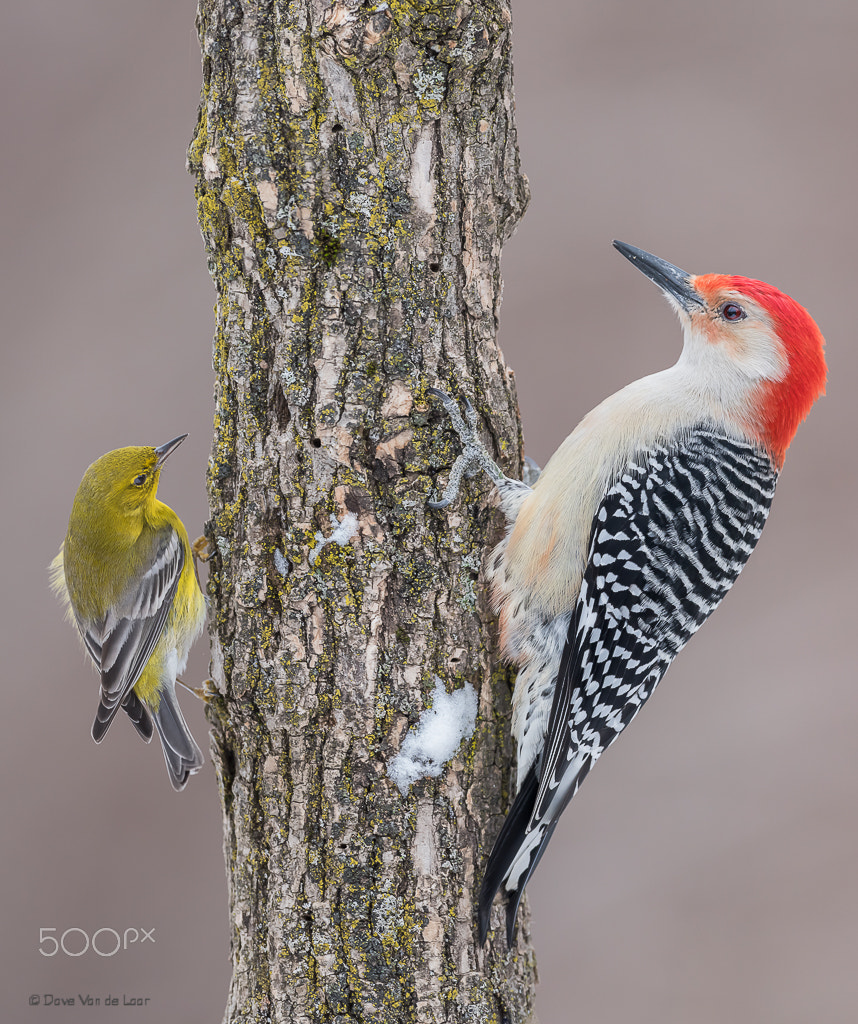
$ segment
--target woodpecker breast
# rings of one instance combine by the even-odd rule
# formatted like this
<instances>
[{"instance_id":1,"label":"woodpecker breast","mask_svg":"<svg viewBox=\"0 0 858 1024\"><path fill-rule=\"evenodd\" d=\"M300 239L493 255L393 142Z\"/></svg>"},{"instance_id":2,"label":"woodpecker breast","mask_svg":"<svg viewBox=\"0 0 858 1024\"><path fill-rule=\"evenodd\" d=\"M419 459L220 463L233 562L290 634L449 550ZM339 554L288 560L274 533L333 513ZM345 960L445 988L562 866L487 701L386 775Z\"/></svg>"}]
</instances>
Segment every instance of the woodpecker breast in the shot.
<instances>
[{"instance_id":1,"label":"woodpecker breast","mask_svg":"<svg viewBox=\"0 0 858 1024\"><path fill-rule=\"evenodd\" d=\"M592 520L602 499L639 451L660 443L669 443L699 426L712 427L739 439L745 438L740 414L724 407L718 394L710 394L690 368L680 362L669 369L638 380L606 399L586 416L552 456L529 495L523 500L507 537L501 543L490 561L494 600L501 613L502 642L509 657L518 662L519 637L506 608L513 594L538 612L551 617L570 613L576 602L587 559Z\"/></svg>"}]
</instances>

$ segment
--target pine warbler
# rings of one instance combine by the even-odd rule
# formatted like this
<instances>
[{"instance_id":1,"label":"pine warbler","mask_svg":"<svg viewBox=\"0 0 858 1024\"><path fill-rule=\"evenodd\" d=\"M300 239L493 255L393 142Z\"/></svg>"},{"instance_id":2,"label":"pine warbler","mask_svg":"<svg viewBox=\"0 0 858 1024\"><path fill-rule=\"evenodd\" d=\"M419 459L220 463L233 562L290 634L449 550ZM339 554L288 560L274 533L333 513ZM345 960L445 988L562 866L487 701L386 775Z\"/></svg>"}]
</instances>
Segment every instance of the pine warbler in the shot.
<instances>
[{"instance_id":1,"label":"pine warbler","mask_svg":"<svg viewBox=\"0 0 858 1024\"><path fill-rule=\"evenodd\" d=\"M189 649L205 624L205 601L197 580L187 531L178 516L156 497L161 467L171 452L186 438L186 433L159 447L128 447L108 452L89 466L75 496L65 540L50 568L52 587L63 602L101 676L100 702L92 729L93 740L100 742L121 706L146 743L157 728L173 789L180 791L203 764L203 757L187 726L175 693L176 677L186 666Z\"/></svg>"}]
</instances>

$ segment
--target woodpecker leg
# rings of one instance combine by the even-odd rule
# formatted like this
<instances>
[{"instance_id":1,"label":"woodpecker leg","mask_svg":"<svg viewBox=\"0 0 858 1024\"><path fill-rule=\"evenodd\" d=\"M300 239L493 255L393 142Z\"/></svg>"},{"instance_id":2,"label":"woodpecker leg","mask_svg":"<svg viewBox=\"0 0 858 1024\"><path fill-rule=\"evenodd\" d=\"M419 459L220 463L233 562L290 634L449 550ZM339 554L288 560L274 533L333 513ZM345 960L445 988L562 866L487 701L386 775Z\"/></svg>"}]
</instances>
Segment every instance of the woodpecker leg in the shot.
<instances>
[{"instance_id":1,"label":"woodpecker leg","mask_svg":"<svg viewBox=\"0 0 858 1024\"><path fill-rule=\"evenodd\" d=\"M523 467L523 483L532 488L541 474L542 468L529 456L525 456Z\"/></svg>"},{"instance_id":2,"label":"woodpecker leg","mask_svg":"<svg viewBox=\"0 0 858 1024\"><path fill-rule=\"evenodd\" d=\"M190 687L177 677L176 682L203 702L207 703L218 694L214 686L213 680L209 679L204 680L202 686L197 688Z\"/></svg>"},{"instance_id":3,"label":"woodpecker leg","mask_svg":"<svg viewBox=\"0 0 858 1024\"><path fill-rule=\"evenodd\" d=\"M452 424L464 446L464 450L457 458L450 473L448 484L440 500L426 502L431 509L445 508L453 502L458 495L463 475L470 478L480 471L486 472L498 486L507 479L491 458L479 438L476 431L477 419L476 412L467 397L464 398L465 415L464 419L456 403L447 393L435 388L427 388L428 392L440 399L451 420Z\"/></svg>"}]
</instances>

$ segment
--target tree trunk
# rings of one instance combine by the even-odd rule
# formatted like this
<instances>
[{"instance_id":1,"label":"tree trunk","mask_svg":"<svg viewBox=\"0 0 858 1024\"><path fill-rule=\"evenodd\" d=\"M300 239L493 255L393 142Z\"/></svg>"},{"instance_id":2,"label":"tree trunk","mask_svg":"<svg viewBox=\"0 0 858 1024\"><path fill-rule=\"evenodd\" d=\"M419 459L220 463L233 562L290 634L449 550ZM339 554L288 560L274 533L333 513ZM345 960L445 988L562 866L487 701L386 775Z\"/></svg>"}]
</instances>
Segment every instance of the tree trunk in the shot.
<instances>
[{"instance_id":1,"label":"tree trunk","mask_svg":"<svg viewBox=\"0 0 858 1024\"><path fill-rule=\"evenodd\" d=\"M515 476L521 465L515 386L495 342L501 287L499 253L527 203L513 120L510 14L505 0L456 4L413 0L200 0L198 14L204 81L198 126L188 154L210 266L217 290L215 433L209 475L211 510L212 677L218 693L209 706L223 810L231 905L233 977L225 1019L230 1022L515 1022L531 1020L535 966L525 922L511 953L499 928L484 951L475 945L475 899L486 857L509 800L512 754L508 725L512 675L499 663L495 628L478 574L484 549L498 536L499 519L486 504L488 482L474 479L451 510L430 512L425 502L446 478L459 444L425 389L430 384L472 396L502 468ZM436 681L466 705L469 685L480 695L477 725L451 760L403 793L388 773L406 736L429 704L446 703Z\"/></svg>"}]
</instances>

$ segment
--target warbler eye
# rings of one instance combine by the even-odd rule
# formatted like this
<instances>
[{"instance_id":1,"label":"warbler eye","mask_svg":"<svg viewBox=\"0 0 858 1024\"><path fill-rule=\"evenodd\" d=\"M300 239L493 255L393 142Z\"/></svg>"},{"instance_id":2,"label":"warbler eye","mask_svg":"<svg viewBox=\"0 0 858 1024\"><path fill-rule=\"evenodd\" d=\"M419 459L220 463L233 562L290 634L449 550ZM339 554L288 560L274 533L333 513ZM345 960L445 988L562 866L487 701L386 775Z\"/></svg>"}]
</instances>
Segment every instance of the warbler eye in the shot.
<instances>
[{"instance_id":1,"label":"warbler eye","mask_svg":"<svg viewBox=\"0 0 858 1024\"><path fill-rule=\"evenodd\" d=\"M146 480L147 476L145 473L139 475L134 479L133 484L138 487L142 487Z\"/></svg>"},{"instance_id":2,"label":"warbler eye","mask_svg":"<svg viewBox=\"0 0 858 1024\"><path fill-rule=\"evenodd\" d=\"M720 312L723 318L729 321L737 321L746 318L746 314L743 308L739 305L735 303L727 303L722 306Z\"/></svg>"}]
</instances>

